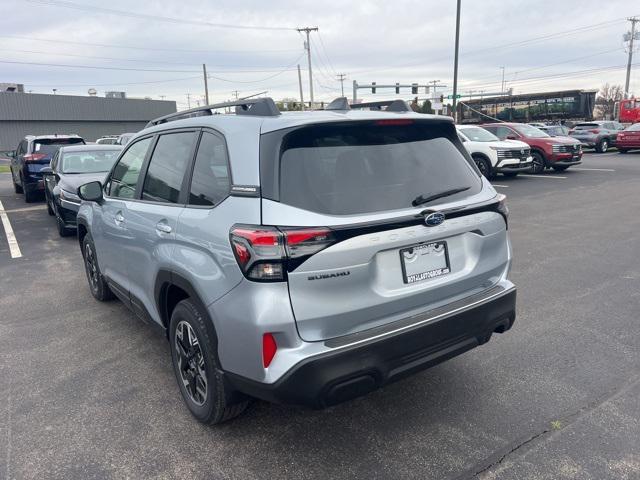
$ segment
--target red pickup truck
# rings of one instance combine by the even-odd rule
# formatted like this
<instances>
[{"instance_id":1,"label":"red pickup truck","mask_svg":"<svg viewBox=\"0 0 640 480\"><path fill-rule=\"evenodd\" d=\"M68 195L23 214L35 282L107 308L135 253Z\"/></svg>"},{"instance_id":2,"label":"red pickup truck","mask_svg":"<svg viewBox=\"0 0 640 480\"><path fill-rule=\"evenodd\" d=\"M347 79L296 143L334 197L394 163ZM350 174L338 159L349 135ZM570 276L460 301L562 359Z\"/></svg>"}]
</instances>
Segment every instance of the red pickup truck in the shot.
<instances>
[{"instance_id":1,"label":"red pickup truck","mask_svg":"<svg viewBox=\"0 0 640 480\"><path fill-rule=\"evenodd\" d=\"M547 168L552 168L556 171L563 171L573 165L577 165L581 163L583 153L580 142L570 137L552 137L541 130L528 124L516 123L490 123L481 126L503 140L517 140L527 143L531 148L531 155L533 159L532 173L541 173Z\"/></svg>"}]
</instances>

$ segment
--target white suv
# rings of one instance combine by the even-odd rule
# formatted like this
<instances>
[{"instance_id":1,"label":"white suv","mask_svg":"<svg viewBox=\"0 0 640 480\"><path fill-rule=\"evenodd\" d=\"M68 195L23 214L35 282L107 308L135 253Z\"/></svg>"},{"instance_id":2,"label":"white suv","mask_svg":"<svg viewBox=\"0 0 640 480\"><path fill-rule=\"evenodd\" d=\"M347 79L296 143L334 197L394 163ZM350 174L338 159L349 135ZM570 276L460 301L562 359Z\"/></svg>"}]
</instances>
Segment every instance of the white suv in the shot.
<instances>
[{"instance_id":1,"label":"white suv","mask_svg":"<svg viewBox=\"0 0 640 480\"><path fill-rule=\"evenodd\" d=\"M484 177L491 178L497 173L512 177L523 171L530 171L532 164L532 158L529 145L523 142L515 140L506 140L502 141L494 135L481 127L473 125L456 125L458 135Z\"/></svg>"}]
</instances>

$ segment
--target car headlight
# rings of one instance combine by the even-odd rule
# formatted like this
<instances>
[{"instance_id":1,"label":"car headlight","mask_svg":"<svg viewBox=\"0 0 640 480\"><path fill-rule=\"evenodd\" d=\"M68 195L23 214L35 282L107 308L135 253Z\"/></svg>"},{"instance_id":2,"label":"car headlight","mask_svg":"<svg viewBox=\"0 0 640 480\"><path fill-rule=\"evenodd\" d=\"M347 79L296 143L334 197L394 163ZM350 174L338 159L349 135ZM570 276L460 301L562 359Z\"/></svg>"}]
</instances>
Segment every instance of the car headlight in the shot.
<instances>
[{"instance_id":1,"label":"car headlight","mask_svg":"<svg viewBox=\"0 0 640 480\"><path fill-rule=\"evenodd\" d=\"M81 199L74 193L61 189L60 192L60 198L67 201L74 203L80 204L81 203Z\"/></svg>"}]
</instances>

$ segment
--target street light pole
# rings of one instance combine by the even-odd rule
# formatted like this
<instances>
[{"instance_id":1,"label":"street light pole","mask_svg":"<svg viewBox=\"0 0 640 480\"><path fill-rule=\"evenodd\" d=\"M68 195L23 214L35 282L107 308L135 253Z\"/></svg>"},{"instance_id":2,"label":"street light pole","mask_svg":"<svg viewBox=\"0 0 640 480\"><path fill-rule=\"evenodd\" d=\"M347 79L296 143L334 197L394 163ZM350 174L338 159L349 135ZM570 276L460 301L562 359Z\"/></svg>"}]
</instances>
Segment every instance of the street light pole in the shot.
<instances>
[{"instance_id":1,"label":"street light pole","mask_svg":"<svg viewBox=\"0 0 640 480\"><path fill-rule=\"evenodd\" d=\"M453 109L454 121L457 121L457 92L458 70L459 41L460 20L461 6L461 0L457 0L456 24L455 41L454 68L453 91Z\"/></svg>"}]
</instances>

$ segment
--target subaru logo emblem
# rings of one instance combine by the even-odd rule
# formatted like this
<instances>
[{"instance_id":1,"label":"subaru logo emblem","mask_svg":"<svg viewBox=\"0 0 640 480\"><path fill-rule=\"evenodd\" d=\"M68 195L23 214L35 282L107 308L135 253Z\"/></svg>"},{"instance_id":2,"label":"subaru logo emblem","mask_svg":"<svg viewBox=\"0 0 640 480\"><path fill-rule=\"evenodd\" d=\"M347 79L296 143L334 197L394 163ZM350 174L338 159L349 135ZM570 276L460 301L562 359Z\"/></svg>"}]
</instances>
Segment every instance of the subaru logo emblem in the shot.
<instances>
[{"instance_id":1,"label":"subaru logo emblem","mask_svg":"<svg viewBox=\"0 0 640 480\"><path fill-rule=\"evenodd\" d=\"M425 218L425 224L430 227L436 226L439 225L444 222L445 218L445 214L441 212L436 212L428 214Z\"/></svg>"}]
</instances>

